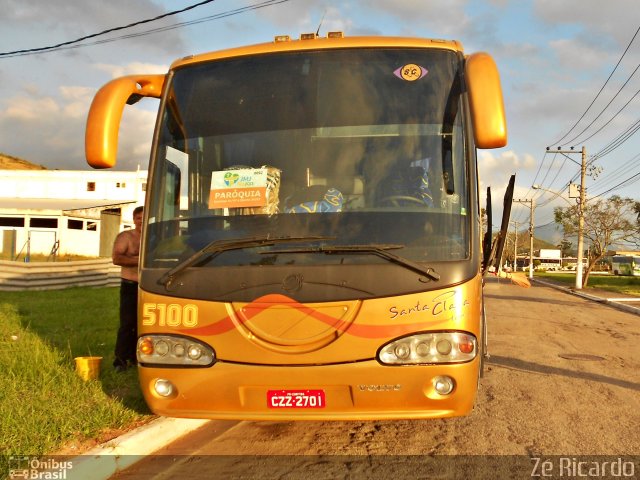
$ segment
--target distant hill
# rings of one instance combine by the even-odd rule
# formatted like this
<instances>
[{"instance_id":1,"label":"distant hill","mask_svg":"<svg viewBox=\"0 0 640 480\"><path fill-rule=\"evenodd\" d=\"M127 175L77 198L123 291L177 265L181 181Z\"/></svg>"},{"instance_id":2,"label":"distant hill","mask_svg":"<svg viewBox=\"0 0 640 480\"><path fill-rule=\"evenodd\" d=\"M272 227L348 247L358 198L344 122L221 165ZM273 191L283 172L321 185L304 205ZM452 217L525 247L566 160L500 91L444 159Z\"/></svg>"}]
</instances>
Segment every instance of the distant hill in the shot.
<instances>
[{"instance_id":1,"label":"distant hill","mask_svg":"<svg viewBox=\"0 0 640 480\"><path fill-rule=\"evenodd\" d=\"M550 223L540 227L535 227L535 238L543 240L550 243L552 245L559 245L563 238L563 231L561 227L554 223ZM549 248L547 247L541 247L544 248Z\"/></svg>"},{"instance_id":2,"label":"distant hill","mask_svg":"<svg viewBox=\"0 0 640 480\"><path fill-rule=\"evenodd\" d=\"M34 164L26 160L11 156L0 152L0 170L46 170L47 168L41 165Z\"/></svg>"}]
</instances>

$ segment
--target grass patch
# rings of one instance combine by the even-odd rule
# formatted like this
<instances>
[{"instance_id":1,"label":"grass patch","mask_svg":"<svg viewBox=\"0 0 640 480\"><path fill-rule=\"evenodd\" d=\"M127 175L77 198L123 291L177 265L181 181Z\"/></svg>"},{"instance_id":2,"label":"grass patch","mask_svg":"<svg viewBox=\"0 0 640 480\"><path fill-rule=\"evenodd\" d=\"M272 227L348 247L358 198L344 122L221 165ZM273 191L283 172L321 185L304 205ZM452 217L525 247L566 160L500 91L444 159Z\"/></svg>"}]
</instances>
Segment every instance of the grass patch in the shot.
<instances>
[{"instance_id":1,"label":"grass patch","mask_svg":"<svg viewBox=\"0 0 640 480\"><path fill-rule=\"evenodd\" d=\"M32 262L67 262L71 261L94 260L100 257L71 254L56 255L54 256L40 253L30 254L29 261ZM10 254L6 252L0 252L0 260L21 262L25 262L26 253L22 252L15 258Z\"/></svg>"},{"instance_id":2,"label":"grass patch","mask_svg":"<svg viewBox=\"0 0 640 480\"><path fill-rule=\"evenodd\" d=\"M591 274L588 280L588 284L585 289L593 288L605 290L618 293L636 296L640 296L640 277L605 275L597 275ZM534 276L569 285L575 285L575 273L554 273L536 272Z\"/></svg>"},{"instance_id":3,"label":"grass patch","mask_svg":"<svg viewBox=\"0 0 640 480\"><path fill-rule=\"evenodd\" d=\"M74 288L57 291L17 292L0 292L0 376L5 384L0 391L0 449L5 455L42 455L55 452L71 441L83 441L99 435L103 431L123 429L151 417L139 387L135 369L117 375L111 367L118 323L118 288ZM74 356L103 356L101 376L98 380L83 382L75 372Z\"/></svg>"}]
</instances>

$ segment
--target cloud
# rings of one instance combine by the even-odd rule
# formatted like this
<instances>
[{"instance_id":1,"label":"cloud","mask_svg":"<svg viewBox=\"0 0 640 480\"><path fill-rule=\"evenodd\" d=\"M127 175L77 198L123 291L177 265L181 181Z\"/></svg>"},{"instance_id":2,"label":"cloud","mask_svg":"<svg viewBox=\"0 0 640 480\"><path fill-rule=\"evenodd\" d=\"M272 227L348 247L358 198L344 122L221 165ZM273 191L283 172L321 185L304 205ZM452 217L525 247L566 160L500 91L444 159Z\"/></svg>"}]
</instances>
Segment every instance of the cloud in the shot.
<instances>
[{"instance_id":1,"label":"cloud","mask_svg":"<svg viewBox=\"0 0 640 480\"><path fill-rule=\"evenodd\" d=\"M49 167L64 168L81 168L79 161L82 155L82 139L78 139L78 132L84 132L83 122L86 117L86 108L84 117L77 112L77 100L74 96L72 90L68 90L64 100L36 93L26 96L21 94L4 101L5 106L0 111L0 145L11 147L3 147L9 153Z\"/></svg>"},{"instance_id":2,"label":"cloud","mask_svg":"<svg viewBox=\"0 0 640 480\"><path fill-rule=\"evenodd\" d=\"M144 109L137 106L125 108L121 124L117 158L117 169L128 170L136 170L139 165L141 169L147 169L150 155L150 151L155 121L157 112ZM153 103L157 108L157 100L146 99L141 102Z\"/></svg>"},{"instance_id":3,"label":"cloud","mask_svg":"<svg viewBox=\"0 0 640 480\"><path fill-rule=\"evenodd\" d=\"M397 28L402 29L397 34L412 36L431 36L439 38L450 38L461 39L464 35L471 34L476 31L478 27L474 25L471 18L466 11L468 0L449 0L444 9L441 2L426 2L422 0L358 0L358 11L376 12L385 22L389 19L395 19L398 23Z\"/></svg>"},{"instance_id":4,"label":"cloud","mask_svg":"<svg viewBox=\"0 0 640 480\"><path fill-rule=\"evenodd\" d=\"M9 121L19 123L23 123L39 119L43 117L57 115L60 109L55 100L51 98L35 98L23 96L18 96L7 101L7 106L0 119L4 117Z\"/></svg>"},{"instance_id":5,"label":"cloud","mask_svg":"<svg viewBox=\"0 0 640 480\"><path fill-rule=\"evenodd\" d=\"M73 86L62 86L59 90L64 103L63 110L65 117L86 119L87 111L87 105L89 105L95 92L92 88Z\"/></svg>"},{"instance_id":6,"label":"cloud","mask_svg":"<svg viewBox=\"0 0 640 480\"><path fill-rule=\"evenodd\" d=\"M128 75L137 74L163 74L167 72L169 68L169 65L161 65L139 62L132 62L125 65L106 64L100 63L94 64L93 67L98 70L108 73L112 78L116 78Z\"/></svg>"},{"instance_id":7,"label":"cloud","mask_svg":"<svg viewBox=\"0 0 640 480\"><path fill-rule=\"evenodd\" d=\"M61 86L56 97L43 94L31 87L29 95L20 94L6 100L0 106L0 144L6 153L21 157L38 164L57 169L88 169L84 156L84 134L88 108L95 90L91 88L76 86ZM143 168L147 167L153 127L156 112L134 107L125 110L120 131L121 135L118 153L118 169L134 170L139 164Z\"/></svg>"},{"instance_id":8,"label":"cloud","mask_svg":"<svg viewBox=\"0 0 640 480\"><path fill-rule=\"evenodd\" d=\"M289 2L283 5L257 10L258 15L279 28L286 28L286 32L295 37L296 33L313 31L315 32L322 18L322 12L325 12L325 19L323 23L323 29L337 19L341 18L340 10L334 7L325 8L326 2L323 0L308 0L303 2ZM344 9L345 5L343 2L342 6Z\"/></svg>"},{"instance_id":9,"label":"cloud","mask_svg":"<svg viewBox=\"0 0 640 480\"><path fill-rule=\"evenodd\" d=\"M626 46L631 39L631 35L637 30L637 16L631 13L637 11L638 4L637 0L617 0L613 2L598 0L533 0L533 12L543 21L550 26L556 26L579 25L584 31L589 33L588 37L594 42L601 42L603 38L614 38L620 46Z\"/></svg>"},{"instance_id":10,"label":"cloud","mask_svg":"<svg viewBox=\"0 0 640 480\"><path fill-rule=\"evenodd\" d=\"M307 0L303 2L289 2L281 7L267 8L258 10L258 14L279 28L285 28L294 36L299 32L315 32L323 16L321 32L343 31L348 35L373 35L382 33L381 27L387 28L386 34L417 36L425 36L425 31L432 32L432 36L459 38L462 31L474 29L471 19L465 11L468 0L449 0L444 9L440 2L426 2L422 0L354 0L341 2L337 5L327 6L327 0ZM388 28L392 28L396 31L391 33Z\"/></svg>"},{"instance_id":11,"label":"cloud","mask_svg":"<svg viewBox=\"0 0 640 480\"><path fill-rule=\"evenodd\" d=\"M614 56L609 48L605 48L600 44L593 45L578 38L562 39L549 41L549 45L553 53L557 60L554 64L560 66L564 69L594 70L598 70L602 65L608 61L615 65Z\"/></svg>"},{"instance_id":12,"label":"cloud","mask_svg":"<svg viewBox=\"0 0 640 480\"><path fill-rule=\"evenodd\" d=\"M478 166L480 181L480 186L483 191L490 185L493 191L503 192L499 195L503 194L511 174L516 174L516 181L518 178L518 173L527 172L534 170L536 166L536 160L532 155L528 154L519 155L515 152L510 150L500 151L497 155L495 152L487 150L478 150Z\"/></svg>"}]
</instances>

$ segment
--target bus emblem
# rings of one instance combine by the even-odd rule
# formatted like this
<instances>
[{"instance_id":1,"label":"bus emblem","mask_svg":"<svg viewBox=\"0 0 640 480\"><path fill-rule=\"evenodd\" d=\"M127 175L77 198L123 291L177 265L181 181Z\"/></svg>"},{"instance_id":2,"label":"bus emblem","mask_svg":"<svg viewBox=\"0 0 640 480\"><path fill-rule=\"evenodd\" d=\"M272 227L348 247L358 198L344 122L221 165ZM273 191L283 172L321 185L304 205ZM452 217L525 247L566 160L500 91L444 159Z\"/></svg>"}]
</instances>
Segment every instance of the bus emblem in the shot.
<instances>
[{"instance_id":1,"label":"bus emblem","mask_svg":"<svg viewBox=\"0 0 640 480\"><path fill-rule=\"evenodd\" d=\"M394 71L394 74L399 78L411 82L416 81L422 78L427 75L428 71L427 69L416 64L408 64L402 67L401 67Z\"/></svg>"}]
</instances>

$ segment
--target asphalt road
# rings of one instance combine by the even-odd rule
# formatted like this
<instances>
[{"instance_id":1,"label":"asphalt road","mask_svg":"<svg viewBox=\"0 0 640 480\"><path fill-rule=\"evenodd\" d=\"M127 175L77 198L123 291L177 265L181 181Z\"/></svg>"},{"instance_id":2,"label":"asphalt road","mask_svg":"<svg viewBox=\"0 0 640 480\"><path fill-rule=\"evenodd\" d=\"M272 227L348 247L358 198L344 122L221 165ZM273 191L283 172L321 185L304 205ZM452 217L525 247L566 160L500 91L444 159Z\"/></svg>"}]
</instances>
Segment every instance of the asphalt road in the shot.
<instances>
[{"instance_id":1,"label":"asphalt road","mask_svg":"<svg viewBox=\"0 0 640 480\"><path fill-rule=\"evenodd\" d=\"M470 416L450 419L410 421L287 422L211 421L195 432L169 445L113 477L118 479L211 478L383 478L392 473L420 478L526 478L551 473L557 478L598 473L607 468L634 469L635 479L640 472L640 317L540 285L527 289L504 282L489 281L486 287L490 358L475 409Z\"/></svg>"}]
</instances>

